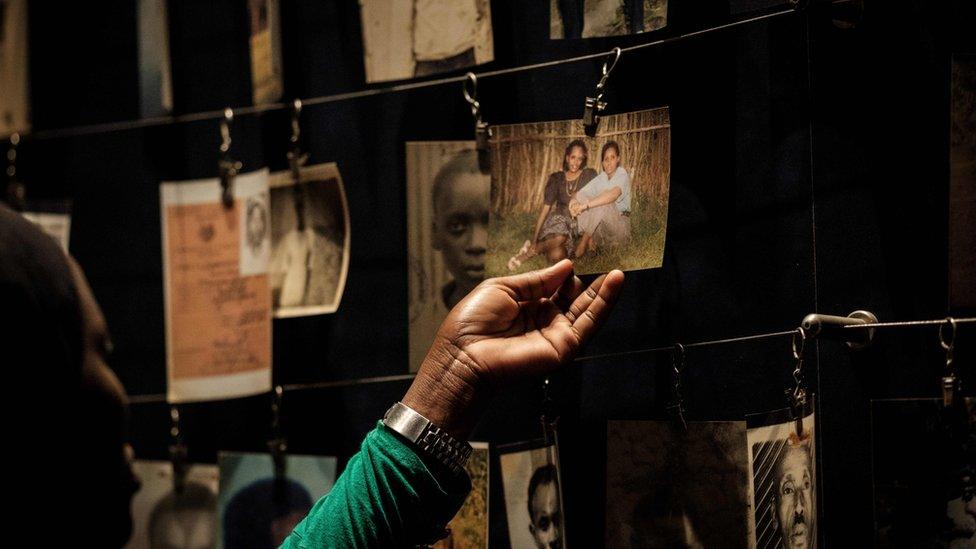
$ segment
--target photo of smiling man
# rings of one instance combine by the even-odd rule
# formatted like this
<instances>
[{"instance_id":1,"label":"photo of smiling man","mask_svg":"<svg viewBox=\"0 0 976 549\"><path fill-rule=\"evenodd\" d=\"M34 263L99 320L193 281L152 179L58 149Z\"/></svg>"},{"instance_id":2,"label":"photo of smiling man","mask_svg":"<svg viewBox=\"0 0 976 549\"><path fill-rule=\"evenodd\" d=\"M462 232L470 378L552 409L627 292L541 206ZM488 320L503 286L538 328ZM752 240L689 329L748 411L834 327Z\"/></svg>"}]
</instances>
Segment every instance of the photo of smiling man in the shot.
<instances>
[{"instance_id":1,"label":"photo of smiling man","mask_svg":"<svg viewBox=\"0 0 976 549\"><path fill-rule=\"evenodd\" d=\"M409 293L410 372L417 371L440 324L452 307L484 279L487 241L490 176L480 171L474 142L426 142L406 143L409 262Z\"/></svg>"}]
</instances>

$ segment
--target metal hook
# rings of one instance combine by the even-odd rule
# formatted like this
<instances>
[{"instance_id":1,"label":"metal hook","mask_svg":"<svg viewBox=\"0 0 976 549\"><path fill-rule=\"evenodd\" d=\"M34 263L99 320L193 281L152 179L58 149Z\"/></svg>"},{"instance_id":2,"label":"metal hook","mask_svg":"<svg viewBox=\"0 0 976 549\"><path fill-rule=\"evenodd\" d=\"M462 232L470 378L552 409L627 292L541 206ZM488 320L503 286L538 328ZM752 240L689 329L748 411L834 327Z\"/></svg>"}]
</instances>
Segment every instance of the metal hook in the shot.
<instances>
[{"instance_id":1,"label":"metal hook","mask_svg":"<svg viewBox=\"0 0 976 549\"><path fill-rule=\"evenodd\" d=\"M594 137L599 123L600 115L606 108L607 104L602 100L609 77L612 71L615 67L622 54L621 48L615 47L604 62L602 66L601 77L597 85L593 96L587 97L584 104L584 112L582 121L586 135L590 137Z\"/></svg>"},{"instance_id":2,"label":"metal hook","mask_svg":"<svg viewBox=\"0 0 976 549\"><path fill-rule=\"evenodd\" d=\"M795 385L792 391L787 391L789 397L791 410L795 421L795 431L798 438L802 439L803 433L803 413L806 402L806 391L803 385L803 369L805 342L808 338L808 334L803 327L799 327L794 333L792 340L792 353L796 363L793 372L793 376Z\"/></svg>"},{"instance_id":3,"label":"metal hook","mask_svg":"<svg viewBox=\"0 0 976 549\"><path fill-rule=\"evenodd\" d=\"M272 457L276 479L282 479L285 477L286 469L285 453L287 452L287 441L283 435L281 428L281 414L283 391L282 385L276 385L273 390L271 407L272 415L272 436L268 443L268 447Z\"/></svg>"},{"instance_id":4,"label":"metal hook","mask_svg":"<svg viewBox=\"0 0 976 549\"><path fill-rule=\"evenodd\" d=\"M178 494L182 494L184 487L188 468L186 463L187 457L187 449L183 439L183 434L181 430L179 409L174 405L170 407L170 413L171 425L170 429L171 443L169 450L173 473L173 482L174 492Z\"/></svg>"},{"instance_id":5,"label":"metal hook","mask_svg":"<svg viewBox=\"0 0 976 549\"><path fill-rule=\"evenodd\" d=\"M674 376L673 395L673 401L669 408L674 411L681 424L683 429L687 430L688 425L684 413L684 405L682 393L682 381L681 376L685 362L685 347L680 343L675 343L673 347L672 362L672 367Z\"/></svg>"},{"instance_id":6,"label":"metal hook","mask_svg":"<svg viewBox=\"0 0 976 549\"><path fill-rule=\"evenodd\" d=\"M230 151L232 142L230 126L233 122L234 116L233 110L229 107L224 109L224 116L220 123L221 144L220 145L220 159L218 163L218 168L220 181L222 192L222 201L225 207L229 208L233 206L234 201L233 190L233 179L238 173L242 166L241 162L230 158Z\"/></svg>"},{"instance_id":7,"label":"metal hook","mask_svg":"<svg viewBox=\"0 0 976 549\"><path fill-rule=\"evenodd\" d=\"M480 108L480 103L477 98L477 76L472 72L468 72L462 87L462 91L465 99L469 105L474 119L474 125L476 148L478 152L478 157L479 167L484 174L490 172L490 164L489 143L492 133L490 126L482 120Z\"/></svg>"},{"instance_id":8,"label":"metal hook","mask_svg":"<svg viewBox=\"0 0 976 549\"><path fill-rule=\"evenodd\" d=\"M480 104L477 99L477 76L472 72L468 72L466 75L466 79L463 84L462 91L465 99L471 107L473 116L480 117Z\"/></svg>"},{"instance_id":9,"label":"metal hook","mask_svg":"<svg viewBox=\"0 0 976 549\"><path fill-rule=\"evenodd\" d=\"M302 101L298 98L293 100L292 110L291 127L292 129L291 142L293 146L297 148L300 142L301 131L300 124L300 118L302 110Z\"/></svg>"},{"instance_id":10,"label":"metal hook","mask_svg":"<svg viewBox=\"0 0 976 549\"><path fill-rule=\"evenodd\" d=\"M960 380L955 376L954 353L954 346L957 334L957 321L952 317L947 317L944 323L939 326L939 339L940 345L945 352L946 356L945 374L942 379L943 403L944 407L952 407L961 388ZM946 327L949 326L949 339L946 338Z\"/></svg>"},{"instance_id":11,"label":"metal hook","mask_svg":"<svg viewBox=\"0 0 976 549\"><path fill-rule=\"evenodd\" d=\"M15 132L9 136L9 142L6 155L7 162L5 167L6 181L5 197L8 204L14 209L18 211L23 211L26 207L26 190L24 184L17 179L17 169L16 164L18 153L18 147L20 143L20 134Z\"/></svg>"}]
</instances>

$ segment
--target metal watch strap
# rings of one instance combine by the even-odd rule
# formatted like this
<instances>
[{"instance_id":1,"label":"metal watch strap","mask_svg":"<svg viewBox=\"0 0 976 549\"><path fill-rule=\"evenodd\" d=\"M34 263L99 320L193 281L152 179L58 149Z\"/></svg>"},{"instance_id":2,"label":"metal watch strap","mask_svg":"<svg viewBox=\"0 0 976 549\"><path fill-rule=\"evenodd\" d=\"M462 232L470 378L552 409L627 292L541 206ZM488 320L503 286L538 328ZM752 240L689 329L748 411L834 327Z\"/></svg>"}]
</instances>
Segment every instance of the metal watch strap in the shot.
<instances>
[{"instance_id":1,"label":"metal watch strap","mask_svg":"<svg viewBox=\"0 0 976 549\"><path fill-rule=\"evenodd\" d=\"M472 452L472 447L465 442L459 441L435 425L422 415L398 401L385 413L383 421L384 425L402 436L412 443L425 454L442 464L455 475L460 473Z\"/></svg>"}]
</instances>

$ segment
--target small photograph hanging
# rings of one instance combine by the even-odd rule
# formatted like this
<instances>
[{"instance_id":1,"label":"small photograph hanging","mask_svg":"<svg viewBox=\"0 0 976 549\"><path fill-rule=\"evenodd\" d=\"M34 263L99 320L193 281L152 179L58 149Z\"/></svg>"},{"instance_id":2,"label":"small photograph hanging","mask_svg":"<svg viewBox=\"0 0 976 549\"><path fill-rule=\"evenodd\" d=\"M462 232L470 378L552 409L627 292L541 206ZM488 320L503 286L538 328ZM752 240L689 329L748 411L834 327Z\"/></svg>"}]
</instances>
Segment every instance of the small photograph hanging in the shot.
<instances>
[{"instance_id":1,"label":"small photograph hanging","mask_svg":"<svg viewBox=\"0 0 976 549\"><path fill-rule=\"evenodd\" d=\"M484 279L487 240L489 195L491 182L490 176L480 171L474 141L451 141L447 142L410 142L406 144L407 220L407 233L409 260L409 331L410 341L409 364L411 373L417 371L432 342L437 330L451 308Z\"/></svg>"},{"instance_id":2,"label":"small photograph hanging","mask_svg":"<svg viewBox=\"0 0 976 549\"><path fill-rule=\"evenodd\" d=\"M952 309L976 308L976 55L957 55L952 56L951 79L950 148L950 173L948 242L949 246L949 302Z\"/></svg>"},{"instance_id":3,"label":"small photograph hanging","mask_svg":"<svg viewBox=\"0 0 976 549\"><path fill-rule=\"evenodd\" d=\"M0 0L0 136L30 130L29 108L28 37L28 13L27 0Z\"/></svg>"},{"instance_id":4,"label":"small photograph hanging","mask_svg":"<svg viewBox=\"0 0 976 549\"><path fill-rule=\"evenodd\" d=\"M22 215L36 225L45 233L54 238L65 252L69 252L69 247L71 224L71 204L70 200L50 201L39 201L27 200Z\"/></svg>"},{"instance_id":5,"label":"small photograph hanging","mask_svg":"<svg viewBox=\"0 0 976 549\"><path fill-rule=\"evenodd\" d=\"M811 400L802 418L802 434L797 434L796 423L788 409L746 416L749 454L750 490L753 513L749 524L750 546L760 549L781 547L791 549L812 548L817 546L817 531L815 417Z\"/></svg>"},{"instance_id":6,"label":"small photograph hanging","mask_svg":"<svg viewBox=\"0 0 976 549\"><path fill-rule=\"evenodd\" d=\"M875 547L927 547L968 548L976 547L976 399L956 399L956 405L946 408L941 399L896 399L892 400L875 400L871 402L872 458L874 498Z\"/></svg>"},{"instance_id":7,"label":"small photograph hanging","mask_svg":"<svg viewBox=\"0 0 976 549\"><path fill-rule=\"evenodd\" d=\"M494 51L489 0L359 0L361 14L366 82L371 83L427 76L468 68L494 60Z\"/></svg>"},{"instance_id":8,"label":"small photograph hanging","mask_svg":"<svg viewBox=\"0 0 976 549\"><path fill-rule=\"evenodd\" d=\"M509 447L501 450L500 461L510 545L516 547L565 548L565 541L562 506L561 479L556 445L546 445L540 441Z\"/></svg>"},{"instance_id":9,"label":"small photograph hanging","mask_svg":"<svg viewBox=\"0 0 976 549\"><path fill-rule=\"evenodd\" d=\"M281 98L283 89L280 25L279 18L279 0L247 0L250 34L251 77L253 101L254 105L273 103Z\"/></svg>"},{"instance_id":10,"label":"small photograph hanging","mask_svg":"<svg viewBox=\"0 0 976 549\"><path fill-rule=\"evenodd\" d=\"M750 516L748 458L745 422L689 422L686 429L676 421L608 421L607 439L606 547L749 547L748 522Z\"/></svg>"},{"instance_id":11,"label":"small photograph hanging","mask_svg":"<svg viewBox=\"0 0 976 549\"><path fill-rule=\"evenodd\" d=\"M178 491L175 486L172 463L168 461L138 461L133 463L133 471L140 483L140 487L133 497L132 507L133 530L125 549L150 549L180 547L189 547L202 549L215 548L217 541L217 500L219 473L215 465L190 465Z\"/></svg>"},{"instance_id":12,"label":"small photograph hanging","mask_svg":"<svg viewBox=\"0 0 976 549\"><path fill-rule=\"evenodd\" d=\"M668 0L549 0L550 8L550 39L591 38L635 34L654 31L662 28L667 25L668 15Z\"/></svg>"},{"instance_id":13,"label":"small photograph hanging","mask_svg":"<svg viewBox=\"0 0 976 549\"><path fill-rule=\"evenodd\" d=\"M271 225L271 246L270 281L275 318L283 318L332 313L337 310L343 293L348 269L350 249L350 224L347 201L340 173L335 162L302 167L297 185L290 170L273 173L270 179Z\"/></svg>"},{"instance_id":14,"label":"small photograph hanging","mask_svg":"<svg viewBox=\"0 0 976 549\"><path fill-rule=\"evenodd\" d=\"M612 269L633 270L661 267L663 261L668 212L670 172L670 132L669 111L667 107L602 117L595 139L584 135L582 120L575 120L494 126L491 146L491 219L488 239L487 276L497 276L537 269L565 258L573 258L577 274L601 273Z\"/></svg>"},{"instance_id":15,"label":"small photograph hanging","mask_svg":"<svg viewBox=\"0 0 976 549\"><path fill-rule=\"evenodd\" d=\"M169 30L166 0L138 0L138 44L140 95L140 115L145 118L163 115L172 111L173 105L172 81L169 42Z\"/></svg>"},{"instance_id":16,"label":"small photograph hanging","mask_svg":"<svg viewBox=\"0 0 976 549\"><path fill-rule=\"evenodd\" d=\"M465 467L471 480L472 488L462 507L447 526L448 536L432 545L434 549L487 549L489 530L488 516L489 508L489 445L483 442L470 442L473 451Z\"/></svg>"},{"instance_id":17,"label":"small photograph hanging","mask_svg":"<svg viewBox=\"0 0 976 549\"><path fill-rule=\"evenodd\" d=\"M167 398L170 403L231 398L267 392L271 387L271 292L269 282L270 231L268 171L262 170L234 177L233 183L233 205L226 208L221 200L222 192L219 178L179 182L163 182L160 188L168 383Z\"/></svg>"},{"instance_id":18,"label":"small photograph hanging","mask_svg":"<svg viewBox=\"0 0 976 549\"><path fill-rule=\"evenodd\" d=\"M276 549L308 513L316 501L328 493L335 482L337 462L336 457L285 455L285 477L276 478L272 455L256 453L222 453L217 457L220 473L220 489L218 501L220 534L218 548L229 549Z\"/></svg>"}]
</instances>

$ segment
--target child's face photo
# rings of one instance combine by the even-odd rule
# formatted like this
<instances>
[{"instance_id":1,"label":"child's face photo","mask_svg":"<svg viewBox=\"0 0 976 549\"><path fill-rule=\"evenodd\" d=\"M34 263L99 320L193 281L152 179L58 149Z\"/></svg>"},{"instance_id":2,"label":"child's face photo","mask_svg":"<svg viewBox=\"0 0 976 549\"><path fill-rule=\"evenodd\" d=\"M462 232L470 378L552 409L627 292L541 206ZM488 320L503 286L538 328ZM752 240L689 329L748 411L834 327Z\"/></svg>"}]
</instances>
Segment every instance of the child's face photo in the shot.
<instances>
[{"instance_id":1,"label":"child's face photo","mask_svg":"<svg viewBox=\"0 0 976 549\"><path fill-rule=\"evenodd\" d=\"M472 287L478 284L484 277L489 212L485 198L489 192L490 176L480 173L462 172L456 174L435 199L434 240L434 248L440 251L446 266L459 285Z\"/></svg>"}]
</instances>

